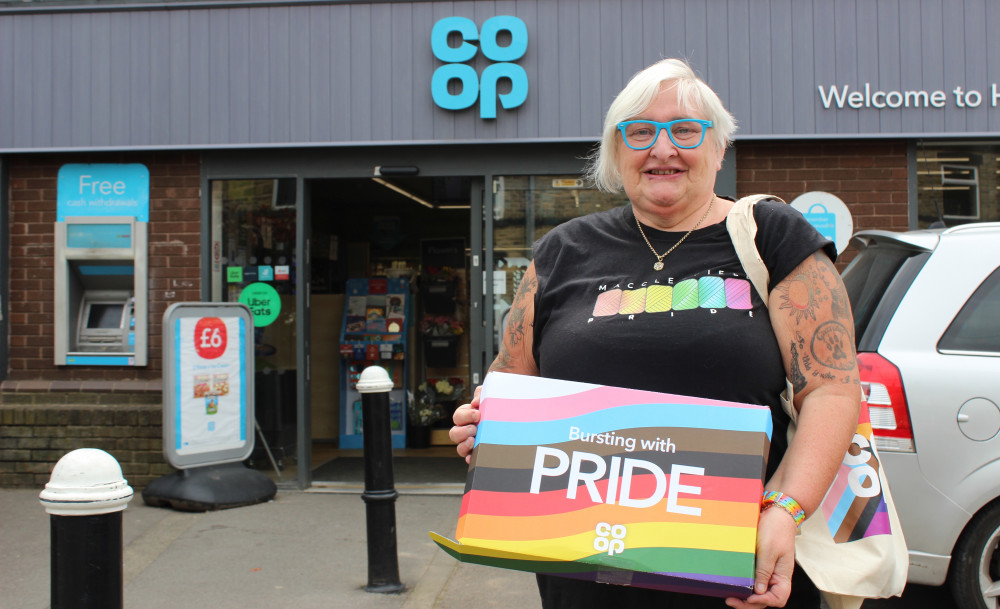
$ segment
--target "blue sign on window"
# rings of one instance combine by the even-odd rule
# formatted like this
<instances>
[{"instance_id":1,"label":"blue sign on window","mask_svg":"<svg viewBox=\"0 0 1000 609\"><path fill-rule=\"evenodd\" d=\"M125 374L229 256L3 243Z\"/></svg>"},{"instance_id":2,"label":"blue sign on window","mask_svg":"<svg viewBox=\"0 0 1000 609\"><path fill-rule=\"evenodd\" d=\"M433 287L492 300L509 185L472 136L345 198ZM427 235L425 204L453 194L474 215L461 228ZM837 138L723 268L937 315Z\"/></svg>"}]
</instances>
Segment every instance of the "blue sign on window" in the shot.
<instances>
[{"instance_id":1,"label":"blue sign on window","mask_svg":"<svg viewBox=\"0 0 1000 609\"><path fill-rule=\"evenodd\" d=\"M150 181L148 168L141 164L68 164L61 167L58 174L57 191L57 221L63 222L68 217L91 217L130 216L141 222L148 222Z\"/></svg>"}]
</instances>

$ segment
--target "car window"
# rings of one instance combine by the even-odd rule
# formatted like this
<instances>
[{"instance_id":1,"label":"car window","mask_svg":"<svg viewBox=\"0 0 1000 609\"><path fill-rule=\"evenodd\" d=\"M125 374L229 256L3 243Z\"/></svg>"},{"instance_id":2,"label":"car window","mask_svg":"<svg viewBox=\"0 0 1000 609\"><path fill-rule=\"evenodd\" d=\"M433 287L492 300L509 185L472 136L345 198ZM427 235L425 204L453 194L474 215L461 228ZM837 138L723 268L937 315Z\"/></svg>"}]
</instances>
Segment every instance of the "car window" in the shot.
<instances>
[{"instance_id":1,"label":"car window","mask_svg":"<svg viewBox=\"0 0 1000 609\"><path fill-rule=\"evenodd\" d=\"M996 269L975 291L949 326L939 342L938 349L944 351L967 351L993 353L1000 356L1000 269Z\"/></svg>"},{"instance_id":2,"label":"car window","mask_svg":"<svg viewBox=\"0 0 1000 609\"><path fill-rule=\"evenodd\" d=\"M860 343L876 311L887 295L891 293L890 288L906 262L923 253L920 251L897 247L876 245L862 250L851 262L842 275L854 316L856 340ZM907 273L908 277L905 286L897 286L897 296L891 304L893 309L899 304L899 299L912 280L912 274Z\"/></svg>"}]
</instances>

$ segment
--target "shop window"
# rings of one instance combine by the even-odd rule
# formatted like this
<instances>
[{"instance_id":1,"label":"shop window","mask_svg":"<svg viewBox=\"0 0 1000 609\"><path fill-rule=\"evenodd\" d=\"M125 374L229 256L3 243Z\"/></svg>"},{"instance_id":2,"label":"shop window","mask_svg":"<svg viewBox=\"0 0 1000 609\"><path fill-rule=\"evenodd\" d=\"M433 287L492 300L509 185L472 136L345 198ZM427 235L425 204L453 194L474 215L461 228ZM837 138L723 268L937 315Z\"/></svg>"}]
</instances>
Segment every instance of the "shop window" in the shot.
<instances>
[{"instance_id":1,"label":"shop window","mask_svg":"<svg viewBox=\"0 0 1000 609\"><path fill-rule=\"evenodd\" d=\"M493 183L494 200L493 211L494 267L492 280L494 297L494 348L499 350L499 339L516 291L531 259L533 243L557 225L574 218L624 205L629 201L623 193L610 194L597 190L579 175L498 176Z\"/></svg>"},{"instance_id":2,"label":"shop window","mask_svg":"<svg viewBox=\"0 0 1000 609\"><path fill-rule=\"evenodd\" d=\"M251 461L265 463L266 451L280 462L295 459L297 436L297 362L295 314L296 180L292 178L274 179L213 180L210 185L212 301L243 302L254 312L254 366L255 418L266 443L258 442Z\"/></svg>"},{"instance_id":3,"label":"shop window","mask_svg":"<svg viewBox=\"0 0 1000 609\"><path fill-rule=\"evenodd\" d=\"M294 294L294 250L296 243L296 183L294 178L276 179L218 180L211 183L212 203L212 248L217 254L212 267L213 300L236 301L246 285L256 282L268 282L281 294Z\"/></svg>"},{"instance_id":4,"label":"shop window","mask_svg":"<svg viewBox=\"0 0 1000 609\"><path fill-rule=\"evenodd\" d=\"M1000 146L993 145L959 146L934 146L925 144L919 149L917 157L918 228L933 226L953 226L964 223L1000 220Z\"/></svg>"},{"instance_id":5,"label":"shop window","mask_svg":"<svg viewBox=\"0 0 1000 609\"><path fill-rule=\"evenodd\" d=\"M978 171L976 167L969 165L958 165L942 164L940 168L942 191L942 212L945 219L955 219L972 220L979 219L979 196Z\"/></svg>"}]
</instances>

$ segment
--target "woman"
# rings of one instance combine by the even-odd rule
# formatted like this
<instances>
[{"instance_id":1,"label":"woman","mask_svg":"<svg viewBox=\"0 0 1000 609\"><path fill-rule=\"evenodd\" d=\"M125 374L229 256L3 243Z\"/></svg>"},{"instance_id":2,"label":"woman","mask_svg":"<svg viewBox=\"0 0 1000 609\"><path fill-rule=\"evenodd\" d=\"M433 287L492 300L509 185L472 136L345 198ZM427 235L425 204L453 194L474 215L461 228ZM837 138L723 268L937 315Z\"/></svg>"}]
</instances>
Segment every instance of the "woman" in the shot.
<instances>
[{"instance_id":1,"label":"woman","mask_svg":"<svg viewBox=\"0 0 1000 609\"><path fill-rule=\"evenodd\" d=\"M756 246L771 275L768 306L752 294L752 309L690 305L676 299L670 307L642 301L645 286L677 286L682 280L705 277L746 278L724 223L733 202L714 195L715 180L736 124L713 91L684 62L668 58L635 75L610 106L591 173L599 187L613 192L624 189L631 205L583 217L558 226L535 244L534 256L515 298L501 349L490 370L768 405L775 421L765 489L782 493L777 509L763 509L758 523L755 592L745 600L730 598L724 603L737 608L776 606L819 607L819 593L805 575L794 569L794 543L799 505L807 517L817 509L851 441L857 423L861 392L854 351L853 324L845 291L833 263L836 249L789 206L771 201L755 205ZM657 606L668 607L722 606L721 600L538 575L543 607ZM456 411L451 435L460 455L469 459L478 420L478 389L474 400ZM784 439L789 420L778 400L787 378L793 381L800 420L791 446Z\"/></svg>"}]
</instances>

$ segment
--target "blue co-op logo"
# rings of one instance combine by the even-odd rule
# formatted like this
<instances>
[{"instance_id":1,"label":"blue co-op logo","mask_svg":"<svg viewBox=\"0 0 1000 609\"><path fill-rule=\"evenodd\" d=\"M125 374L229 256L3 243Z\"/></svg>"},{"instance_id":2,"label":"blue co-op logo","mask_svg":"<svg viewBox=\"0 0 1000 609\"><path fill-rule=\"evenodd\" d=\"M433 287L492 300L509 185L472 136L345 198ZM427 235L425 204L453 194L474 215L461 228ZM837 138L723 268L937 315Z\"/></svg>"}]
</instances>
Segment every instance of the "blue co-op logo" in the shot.
<instances>
[{"instance_id":1,"label":"blue co-op logo","mask_svg":"<svg viewBox=\"0 0 1000 609\"><path fill-rule=\"evenodd\" d=\"M479 98L480 104L480 117L484 119L495 119L497 98L505 109L516 108L525 102L528 92L528 81L526 72L522 67L511 62L521 58L527 50L528 38L527 28L522 20L512 16L496 16L485 21L480 32L472 20L462 17L448 17L437 22L432 30L431 41L433 55L446 64L437 68L432 77L432 97L437 106L450 110L459 110L471 107ZM496 62L487 66L480 77L473 67L464 63L474 58L480 49L486 58ZM503 78L509 79L512 88L509 93L497 95L497 82ZM453 32L460 34L463 43L457 47L448 46L448 37ZM499 46L498 36L501 31L509 32L511 39L509 46ZM461 91L455 94L448 92L448 83L453 80L461 81ZM468 41L480 40L479 49Z\"/></svg>"}]
</instances>

